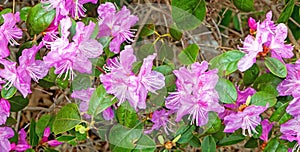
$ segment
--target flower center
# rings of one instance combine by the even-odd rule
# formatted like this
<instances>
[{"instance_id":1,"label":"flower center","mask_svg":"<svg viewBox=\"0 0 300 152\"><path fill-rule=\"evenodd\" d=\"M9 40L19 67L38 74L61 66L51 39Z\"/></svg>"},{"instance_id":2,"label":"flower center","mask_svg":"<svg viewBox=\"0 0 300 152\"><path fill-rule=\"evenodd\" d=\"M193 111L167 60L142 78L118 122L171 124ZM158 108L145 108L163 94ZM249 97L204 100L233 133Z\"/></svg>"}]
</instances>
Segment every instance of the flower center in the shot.
<instances>
[{"instance_id":1,"label":"flower center","mask_svg":"<svg viewBox=\"0 0 300 152\"><path fill-rule=\"evenodd\" d=\"M263 47L263 52L259 52L258 55L260 57L264 57L269 53L270 49L270 48L265 45Z\"/></svg>"},{"instance_id":2,"label":"flower center","mask_svg":"<svg viewBox=\"0 0 300 152\"><path fill-rule=\"evenodd\" d=\"M241 111L245 111L243 110L248 106L245 104L241 104L243 105L239 106L238 111L243 112Z\"/></svg>"}]
</instances>

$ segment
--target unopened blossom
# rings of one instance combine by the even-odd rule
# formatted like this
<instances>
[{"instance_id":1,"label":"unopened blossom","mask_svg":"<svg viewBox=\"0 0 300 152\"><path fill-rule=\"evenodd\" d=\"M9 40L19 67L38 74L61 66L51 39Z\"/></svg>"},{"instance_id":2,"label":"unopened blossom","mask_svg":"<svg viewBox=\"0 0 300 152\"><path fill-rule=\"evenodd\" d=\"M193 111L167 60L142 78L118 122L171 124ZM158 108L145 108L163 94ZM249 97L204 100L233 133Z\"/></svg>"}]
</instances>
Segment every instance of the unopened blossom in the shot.
<instances>
[{"instance_id":1,"label":"unopened blossom","mask_svg":"<svg viewBox=\"0 0 300 152\"><path fill-rule=\"evenodd\" d=\"M81 101L79 106L79 110L84 113L88 112L89 102L92 95L95 90L95 88L89 88L85 90L74 90L72 94L71 95L72 98L80 99ZM102 114L105 120L111 120L114 116L114 114L111 108L110 107L105 110L104 110ZM88 119L91 117L87 114L84 114L84 117Z\"/></svg>"},{"instance_id":2,"label":"unopened blossom","mask_svg":"<svg viewBox=\"0 0 300 152\"><path fill-rule=\"evenodd\" d=\"M231 133L232 133L240 128L242 128L242 133L245 137L246 135L246 129L250 137L251 135L252 137L253 133L258 134L258 133L255 128L261 123L261 119L260 114L264 112L268 107L268 103L265 107L263 106L259 106L251 105L244 107L246 108L240 109L237 113L233 113L224 117L224 121L225 127L224 132Z\"/></svg>"},{"instance_id":3,"label":"unopened blossom","mask_svg":"<svg viewBox=\"0 0 300 152\"><path fill-rule=\"evenodd\" d=\"M16 67L16 62L9 61L4 59L0 59L0 65L1 63L4 67L4 69L0 69L0 77L6 80L7 82L3 87L6 89L8 89L12 87L13 86L17 88L23 96L24 98L29 94L27 93L31 93L30 87L31 83L30 82L26 82L21 79Z\"/></svg>"},{"instance_id":4,"label":"unopened blossom","mask_svg":"<svg viewBox=\"0 0 300 152\"><path fill-rule=\"evenodd\" d=\"M146 130L145 133L150 133L154 130L158 130L162 127L167 135L169 135L170 130L172 132L174 131L172 130L171 130L169 126L171 125L175 125L169 120L170 113L171 114L174 112L172 111L167 111L164 109L160 110L157 110L152 113L151 120L153 123L152 128L150 130Z\"/></svg>"},{"instance_id":5,"label":"unopened blossom","mask_svg":"<svg viewBox=\"0 0 300 152\"><path fill-rule=\"evenodd\" d=\"M10 114L10 104L8 100L1 98L0 101L0 125L6 124L5 123Z\"/></svg>"},{"instance_id":6,"label":"unopened blossom","mask_svg":"<svg viewBox=\"0 0 300 152\"><path fill-rule=\"evenodd\" d=\"M30 144L26 141L27 134L26 133L23 127L18 133L19 135L18 139L18 143L16 144L17 143L12 143L11 146L11 150L20 151L25 151L30 148L31 148Z\"/></svg>"},{"instance_id":7,"label":"unopened blossom","mask_svg":"<svg viewBox=\"0 0 300 152\"><path fill-rule=\"evenodd\" d=\"M202 126L208 123L208 112L213 111L219 113L223 112L224 108L218 102L219 96L215 89L216 83L217 85L218 79L217 70L208 70L207 72L208 67L208 63L204 60L201 64L197 62L193 64L187 68L183 67L178 70L174 70L173 72L177 78L176 82L177 90L176 92L171 92L169 96L166 99L166 107L169 109L177 110L177 115L176 120L177 122L181 120L184 115L189 115L188 119L191 120L191 124L195 123L198 126Z\"/></svg>"},{"instance_id":8,"label":"unopened blossom","mask_svg":"<svg viewBox=\"0 0 300 152\"><path fill-rule=\"evenodd\" d=\"M268 119L264 119L261 123L262 127L262 133L260 137L260 139L264 141L264 142L268 142L268 140L269 132L270 132L272 128L274 123L271 122L270 123Z\"/></svg>"},{"instance_id":9,"label":"unopened blossom","mask_svg":"<svg viewBox=\"0 0 300 152\"><path fill-rule=\"evenodd\" d=\"M98 14L100 18L99 27L99 32L98 37L108 36L112 36L113 38L111 42L109 47L111 52L118 53L120 52L120 47L121 43L125 42L133 42L134 33L129 29L138 22L138 17L130 14L130 10L127 9L124 5L121 10L117 12L112 8L113 4L109 2L104 3L106 4L101 4L98 8Z\"/></svg>"},{"instance_id":10,"label":"unopened blossom","mask_svg":"<svg viewBox=\"0 0 300 152\"><path fill-rule=\"evenodd\" d=\"M40 143L48 143L50 146L54 147L62 144L62 142L60 142L54 139L55 140L49 140L49 137L51 133L50 127L46 127L44 131L43 136Z\"/></svg>"},{"instance_id":11,"label":"unopened blossom","mask_svg":"<svg viewBox=\"0 0 300 152\"><path fill-rule=\"evenodd\" d=\"M237 99L235 103L229 104L224 104L225 110L224 112L219 114L219 117L222 119L226 116L233 113L237 113L239 110L240 109L244 107L245 105L246 107L246 102L249 96L251 96L255 94L256 92L256 90L250 87L249 87L244 90L239 90L238 86L237 88L236 86L237 94Z\"/></svg>"},{"instance_id":12,"label":"unopened blossom","mask_svg":"<svg viewBox=\"0 0 300 152\"><path fill-rule=\"evenodd\" d=\"M243 72L250 68L256 61L256 57L265 57L270 51L271 57L276 58L282 62L283 62L283 58L291 58L293 55L293 46L290 44L285 44L285 40L287 37L288 28L285 24L281 23L277 25L272 21L272 13L271 11L266 14L266 18L262 23L257 22L252 18L248 19L248 23L250 27L250 31L251 35L248 35L243 42L243 46L238 48L246 54L238 63L238 69Z\"/></svg>"},{"instance_id":13,"label":"unopened blossom","mask_svg":"<svg viewBox=\"0 0 300 152\"><path fill-rule=\"evenodd\" d=\"M10 13L4 14L2 16L4 20L4 22L0 27L0 58L4 58L10 55L10 52L8 48L8 43L13 46L15 45L19 45L16 41L15 39L21 39L22 37L22 30L16 26L16 23L20 21L19 12L15 13L17 14Z\"/></svg>"},{"instance_id":14,"label":"unopened blossom","mask_svg":"<svg viewBox=\"0 0 300 152\"><path fill-rule=\"evenodd\" d=\"M12 128L8 127L0 127L0 152L9 152L11 149L11 143L10 145L9 139L13 137L14 136L14 132Z\"/></svg>"},{"instance_id":15,"label":"unopened blossom","mask_svg":"<svg viewBox=\"0 0 300 152\"><path fill-rule=\"evenodd\" d=\"M137 108L142 109L146 109L146 97L148 92L154 92L159 89L160 89L164 86L164 82L158 79L164 79L163 75L159 73L153 72L151 69L153 64L152 63L156 55L150 55L145 59L141 69L138 76L135 75L132 70L132 64L137 60L133 53L133 48L130 46L125 46L125 48L120 54L120 58L116 57L108 60L105 69L110 72L105 74L100 75L100 79L104 87L109 94L113 94L119 101L118 106L127 100L134 109L137 110ZM148 82L151 80L153 82Z\"/></svg>"},{"instance_id":16,"label":"unopened blossom","mask_svg":"<svg viewBox=\"0 0 300 152\"><path fill-rule=\"evenodd\" d=\"M32 48L26 49L25 48L22 52L22 54L19 58L19 62L20 64L17 69L17 70L22 80L30 83L31 79L32 79L36 82L38 82L38 80L44 78L47 74L49 69L47 65L41 60L35 60L36 53L38 52L43 45L40 42L39 46L35 46L35 44Z\"/></svg>"}]
</instances>

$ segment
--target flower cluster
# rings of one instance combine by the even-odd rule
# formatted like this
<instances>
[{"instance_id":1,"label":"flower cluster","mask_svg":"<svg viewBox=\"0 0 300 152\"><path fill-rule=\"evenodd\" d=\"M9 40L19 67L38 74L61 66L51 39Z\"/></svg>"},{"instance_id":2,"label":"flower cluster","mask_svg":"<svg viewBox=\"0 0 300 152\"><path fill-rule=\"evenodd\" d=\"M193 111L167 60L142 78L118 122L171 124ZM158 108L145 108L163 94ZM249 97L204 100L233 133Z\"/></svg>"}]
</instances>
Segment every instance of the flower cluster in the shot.
<instances>
[{"instance_id":1,"label":"flower cluster","mask_svg":"<svg viewBox=\"0 0 300 152\"><path fill-rule=\"evenodd\" d=\"M100 75L100 79L103 84L104 88L106 89L107 93L112 94L119 100L118 106L127 100L134 109L137 110L137 108L142 109L146 109L146 100L148 92L157 93L155 92L165 86L165 77L160 72L152 71L153 61L157 54L150 55L146 58L145 58L138 74L139 75L135 75L132 70L132 64L137 60L133 53L133 49L131 46L127 45L124 50L120 54L120 59L116 57L107 61L106 69L111 72L104 74Z\"/></svg>"},{"instance_id":2,"label":"flower cluster","mask_svg":"<svg viewBox=\"0 0 300 152\"><path fill-rule=\"evenodd\" d=\"M262 22L257 22L251 17L248 22L250 29L250 34L245 39L243 43L243 47L238 48L245 53L246 53L244 57L238 62L238 69L243 72L250 68L256 61L257 56L261 57L265 57L270 51L271 57L276 58L283 62L283 58L289 58L293 57L293 46L290 44L285 44L285 40L287 36L288 29L286 25L282 23L276 25L272 20L272 13L271 11L266 14L266 19Z\"/></svg>"},{"instance_id":3,"label":"flower cluster","mask_svg":"<svg viewBox=\"0 0 300 152\"><path fill-rule=\"evenodd\" d=\"M216 83L217 85L218 79L217 70L212 70L206 71L208 68L208 64L205 60L201 64L197 62L192 64L189 68L182 67L178 70L174 70L173 72L177 78L176 82L177 90L178 91L169 93L170 94L166 99L166 108L178 111L177 112L177 116L176 121L180 121L184 115L189 115L189 119L191 120L191 124L195 123L198 126L202 126L208 123L208 115L209 111L214 111L220 113L224 111L224 107L219 104L219 98L218 94L215 89Z\"/></svg>"}]
</instances>

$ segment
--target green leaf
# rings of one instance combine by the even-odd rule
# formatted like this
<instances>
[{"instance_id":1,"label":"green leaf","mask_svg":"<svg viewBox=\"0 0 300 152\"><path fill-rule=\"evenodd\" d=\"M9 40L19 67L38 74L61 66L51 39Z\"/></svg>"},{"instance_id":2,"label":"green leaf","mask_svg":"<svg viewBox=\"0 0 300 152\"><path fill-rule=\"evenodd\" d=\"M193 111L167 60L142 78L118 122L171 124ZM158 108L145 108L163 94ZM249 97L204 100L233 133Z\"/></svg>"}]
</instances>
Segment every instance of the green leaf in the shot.
<instances>
[{"instance_id":1,"label":"green leaf","mask_svg":"<svg viewBox=\"0 0 300 152\"><path fill-rule=\"evenodd\" d=\"M278 109L277 107L276 111L274 111L269 120L273 122L275 121L279 121L286 112L286 107L290 104L288 102L284 104L282 104Z\"/></svg>"},{"instance_id":2,"label":"green leaf","mask_svg":"<svg viewBox=\"0 0 300 152\"><path fill-rule=\"evenodd\" d=\"M220 10L219 16L222 16L221 20L222 18L220 25L222 25L226 27L228 27L231 22L232 11L229 9L225 9L223 8L221 12ZM225 30L223 29L225 28L220 28L221 31ZM224 12L225 11L227 12Z\"/></svg>"},{"instance_id":3,"label":"green leaf","mask_svg":"<svg viewBox=\"0 0 300 152\"><path fill-rule=\"evenodd\" d=\"M128 101L126 101L120 105L116 111L116 115L117 119L120 124L130 128L135 127L138 122L138 116L136 112L131 106Z\"/></svg>"},{"instance_id":4,"label":"green leaf","mask_svg":"<svg viewBox=\"0 0 300 152\"><path fill-rule=\"evenodd\" d=\"M241 24L239 20L237 15L234 15L233 18L233 25L235 30L240 31L241 30L240 26Z\"/></svg>"},{"instance_id":5,"label":"green leaf","mask_svg":"<svg viewBox=\"0 0 300 152\"><path fill-rule=\"evenodd\" d=\"M167 89L168 92L172 92L176 90L176 86L175 81L176 83L176 76L174 74L170 74L166 76L165 77L165 85Z\"/></svg>"},{"instance_id":6,"label":"green leaf","mask_svg":"<svg viewBox=\"0 0 300 152\"><path fill-rule=\"evenodd\" d=\"M4 18L1 16L8 13L10 13L12 12L12 9L8 8L4 9L0 12L0 25L4 22Z\"/></svg>"},{"instance_id":7,"label":"green leaf","mask_svg":"<svg viewBox=\"0 0 300 152\"><path fill-rule=\"evenodd\" d=\"M118 124L112 127L109 134L109 142L111 145L111 150L114 152L123 152L130 151L136 147L139 139L141 138L143 131L143 127L142 123L138 123L131 128L128 128Z\"/></svg>"},{"instance_id":8,"label":"green leaf","mask_svg":"<svg viewBox=\"0 0 300 152\"><path fill-rule=\"evenodd\" d=\"M202 151L203 152L216 152L216 144L213 137L211 136L208 136L204 137L201 147Z\"/></svg>"},{"instance_id":9,"label":"green leaf","mask_svg":"<svg viewBox=\"0 0 300 152\"><path fill-rule=\"evenodd\" d=\"M154 68L153 70L161 73L165 76L173 73L173 69L174 71L173 67L172 67L168 65L163 65L155 67Z\"/></svg>"},{"instance_id":10,"label":"green leaf","mask_svg":"<svg viewBox=\"0 0 300 152\"><path fill-rule=\"evenodd\" d=\"M258 76L260 71L259 70L259 66L258 68L257 64L253 64L253 66L249 69L244 72L244 74L243 81L246 86L248 86L252 84L256 79Z\"/></svg>"},{"instance_id":11,"label":"green leaf","mask_svg":"<svg viewBox=\"0 0 300 152\"><path fill-rule=\"evenodd\" d=\"M158 52L158 57L157 55L158 60L164 61L166 59L172 60L174 57L174 53L172 47L171 47L166 44L162 44Z\"/></svg>"},{"instance_id":12,"label":"green leaf","mask_svg":"<svg viewBox=\"0 0 300 152\"><path fill-rule=\"evenodd\" d=\"M31 10L29 11L26 23L27 23L27 26L31 35L38 34L44 31L52 22L55 16L56 11L54 9L50 11L45 10L40 2L39 4L38 4L31 8Z\"/></svg>"},{"instance_id":13,"label":"green leaf","mask_svg":"<svg viewBox=\"0 0 300 152\"><path fill-rule=\"evenodd\" d=\"M284 113L283 115L278 122L280 123L278 124L282 124L293 118L293 116L288 113Z\"/></svg>"},{"instance_id":14,"label":"green leaf","mask_svg":"<svg viewBox=\"0 0 300 152\"><path fill-rule=\"evenodd\" d=\"M240 10L245 12L249 12L254 10L254 0L233 0L234 5Z\"/></svg>"},{"instance_id":15,"label":"green leaf","mask_svg":"<svg viewBox=\"0 0 300 152\"><path fill-rule=\"evenodd\" d=\"M224 138L218 142L218 146L226 146L235 144L240 142L244 140L245 138L245 136L241 134L239 135L232 134L229 136Z\"/></svg>"},{"instance_id":16,"label":"green leaf","mask_svg":"<svg viewBox=\"0 0 300 152\"><path fill-rule=\"evenodd\" d=\"M197 148L201 147L201 144L199 138L194 135L193 136L192 138L189 142L189 144L193 147Z\"/></svg>"},{"instance_id":17,"label":"green leaf","mask_svg":"<svg viewBox=\"0 0 300 152\"><path fill-rule=\"evenodd\" d=\"M224 103L234 103L236 101L237 97L237 93L236 89L232 83L232 82L226 79L222 78L221 77L218 81L218 82L215 88L219 95L219 100Z\"/></svg>"},{"instance_id":18,"label":"green leaf","mask_svg":"<svg viewBox=\"0 0 300 152\"><path fill-rule=\"evenodd\" d=\"M106 109L118 101L117 100L115 97L113 100L113 96L106 93L106 91L102 84L101 85L97 87L97 88L93 93L90 99L88 110L88 114L95 116L99 114Z\"/></svg>"},{"instance_id":19,"label":"green leaf","mask_svg":"<svg viewBox=\"0 0 300 152\"><path fill-rule=\"evenodd\" d=\"M42 138L45 128L47 127L51 117L50 116L49 114L44 114L46 115L42 115L40 119L36 122L36 126L35 131L36 129L36 134L41 138Z\"/></svg>"},{"instance_id":20,"label":"green leaf","mask_svg":"<svg viewBox=\"0 0 300 152\"><path fill-rule=\"evenodd\" d=\"M150 92L149 94L150 98L149 96L149 102L147 102L147 104L149 103L152 105L149 107L153 108L151 107L155 108L155 106L159 106L156 108L163 106L164 104L165 98L167 95L167 89L168 88L164 87L163 88L156 91L156 93L154 93Z\"/></svg>"},{"instance_id":21,"label":"green leaf","mask_svg":"<svg viewBox=\"0 0 300 152\"><path fill-rule=\"evenodd\" d=\"M174 40L175 40L179 41L182 37L183 33L182 34L181 30L178 29L175 24L174 24L170 26L169 30L170 34Z\"/></svg>"},{"instance_id":22,"label":"green leaf","mask_svg":"<svg viewBox=\"0 0 300 152\"><path fill-rule=\"evenodd\" d=\"M81 118L80 113L76 104L72 103L65 105L57 114L53 123L53 127L52 128L54 133L57 134L65 132L70 130L76 126L76 125L80 124L81 120Z\"/></svg>"},{"instance_id":23,"label":"green leaf","mask_svg":"<svg viewBox=\"0 0 300 152\"><path fill-rule=\"evenodd\" d=\"M244 55L245 54L240 51L236 50L232 50L221 54L217 56L210 60L210 69L218 69L218 72L219 76L228 75L236 71L237 69L237 64L238 62Z\"/></svg>"},{"instance_id":24,"label":"green leaf","mask_svg":"<svg viewBox=\"0 0 300 152\"><path fill-rule=\"evenodd\" d=\"M266 92L272 93L271 90L276 90L277 86L282 80L279 78L270 73L265 73L267 74L264 74L260 76L255 80L253 84L253 88L258 91L268 91ZM272 87L275 89L270 89L270 87ZM273 95L278 95L276 94L275 94Z\"/></svg>"},{"instance_id":25,"label":"green leaf","mask_svg":"<svg viewBox=\"0 0 300 152\"><path fill-rule=\"evenodd\" d=\"M137 141L136 146L133 151L134 152L154 152L156 148L156 144L149 136L145 135L142 134L139 140Z\"/></svg>"},{"instance_id":26,"label":"green leaf","mask_svg":"<svg viewBox=\"0 0 300 152\"><path fill-rule=\"evenodd\" d=\"M256 92L252 97L251 100L251 104L259 106L266 106L267 103L269 103L269 106L267 107L271 107L275 105L277 101L276 96L267 92L261 91Z\"/></svg>"},{"instance_id":27,"label":"green leaf","mask_svg":"<svg viewBox=\"0 0 300 152\"><path fill-rule=\"evenodd\" d=\"M11 112L17 112L21 110L27 106L29 102L30 101L26 98L21 97L23 96L15 96L9 99L9 101L11 106L10 109Z\"/></svg>"},{"instance_id":28,"label":"green leaf","mask_svg":"<svg viewBox=\"0 0 300 152\"><path fill-rule=\"evenodd\" d=\"M5 99L9 99L13 97L17 91L17 89L13 86L8 89L5 87L2 88L1 93L1 97Z\"/></svg>"},{"instance_id":29,"label":"green leaf","mask_svg":"<svg viewBox=\"0 0 300 152\"><path fill-rule=\"evenodd\" d=\"M136 56L139 61L141 61L148 56L153 54L155 52L154 45L155 44L150 43L149 44L145 44L140 47L136 53Z\"/></svg>"},{"instance_id":30,"label":"green leaf","mask_svg":"<svg viewBox=\"0 0 300 152\"><path fill-rule=\"evenodd\" d=\"M266 57L265 59L265 63L266 67L270 70L272 74L281 78L285 78L287 75L287 71L286 67L282 62L275 58Z\"/></svg>"},{"instance_id":31,"label":"green leaf","mask_svg":"<svg viewBox=\"0 0 300 152\"><path fill-rule=\"evenodd\" d=\"M215 112L209 112L209 117L208 122L207 124L203 126L204 132L205 133L211 134L214 133L218 132L221 128L222 123L221 122L221 121L218 116Z\"/></svg>"},{"instance_id":32,"label":"green leaf","mask_svg":"<svg viewBox=\"0 0 300 152\"><path fill-rule=\"evenodd\" d=\"M257 139L254 139L253 137L251 138L245 143L244 147L247 148L254 148L258 147L258 143Z\"/></svg>"},{"instance_id":33,"label":"green leaf","mask_svg":"<svg viewBox=\"0 0 300 152\"><path fill-rule=\"evenodd\" d=\"M29 131L30 145L32 146L36 146L39 142L39 137L37 136L35 128L36 128L36 123L33 118L30 123L30 129L29 127L30 133Z\"/></svg>"},{"instance_id":34,"label":"green leaf","mask_svg":"<svg viewBox=\"0 0 300 152\"><path fill-rule=\"evenodd\" d=\"M8 117L5 123L6 126L11 126L16 124L17 122L14 118L10 117Z\"/></svg>"},{"instance_id":35,"label":"green leaf","mask_svg":"<svg viewBox=\"0 0 300 152\"><path fill-rule=\"evenodd\" d=\"M22 7L20 11L20 18L22 21L26 21L28 16L28 14L31 9L31 7Z\"/></svg>"},{"instance_id":36,"label":"green leaf","mask_svg":"<svg viewBox=\"0 0 300 152\"><path fill-rule=\"evenodd\" d=\"M145 24L142 29L139 35L140 36L142 37L147 36L153 35L155 32L155 24Z\"/></svg>"},{"instance_id":37,"label":"green leaf","mask_svg":"<svg viewBox=\"0 0 300 152\"><path fill-rule=\"evenodd\" d=\"M194 131L196 127L193 125L190 125L186 126L181 126L177 131L174 137L176 137L180 135L180 139L176 142L180 144L188 143L193 137L193 131Z\"/></svg>"},{"instance_id":38,"label":"green leaf","mask_svg":"<svg viewBox=\"0 0 300 152\"><path fill-rule=\"evenodd\" d=\"M61 135L63 136L59 136L59 137L55 139L58 141L63 142L67 142L72 140L76 138L75 136L65 135Z\"/></svg>"},{"instance_id":39,"label":"green leaf","mask_svg":"<svg viewBox=\"0 0 300 152\"><path fill-rule=\"evenodd\" d=\"M181 63L187 65L189 65L195 62L196 62L197 57L199 52L199 48L196 44L192 44L190 45L179 53L178 58Z\"/></svg>"},{"instance_id":40,"label":"green leaf","mask_svg":"<svg viewBox=\"0 0 300 152\"><path fill-rule=\"evenodd\" d=\"M287 4L285 6L279 17L277 21L277 23L284 23L288 21L290 16L292 15L295 4L295 1L293 0L289 0Z\"/></svg>"},{"instance_id":41,"label":"green leaf","mask_svg":"<svg viewBox=\"0 0 300 152\"><path fill-rule=\"evenodd\" d=\"M274 138L270 140L267 145L264 149L264 152L287 152L288 150L288 148L281 144L279 142L277 138Z\"/></svg>"},{"instance_id":42,"label":"green leaf","mask_svg":"<svg viewBox=\"0 0 300 152\"><path fill-rule=\"evenodd\" d=\"M206 10L205 1L203 0L172 0L172 18L178 28L184 30L192 30L198 27L204 19L206 15Z\"/></svg>"}]
</instances>

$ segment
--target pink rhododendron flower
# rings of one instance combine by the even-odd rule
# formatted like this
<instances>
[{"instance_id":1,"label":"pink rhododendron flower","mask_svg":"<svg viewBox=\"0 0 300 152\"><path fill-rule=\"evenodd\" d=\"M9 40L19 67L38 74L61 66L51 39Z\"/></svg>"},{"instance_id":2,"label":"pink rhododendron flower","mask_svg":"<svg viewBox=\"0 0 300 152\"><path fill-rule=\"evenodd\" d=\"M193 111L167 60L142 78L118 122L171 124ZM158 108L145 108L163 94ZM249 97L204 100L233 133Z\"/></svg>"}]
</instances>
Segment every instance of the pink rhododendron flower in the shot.
<instances>
[{"instance_id":1,"label":"pink rhododendron flower","mask_svg":"<svg viewBox=\"0 0 300 152\"><path fill-rule=\"evenodd\" d=\"M113 38L111 42L109 47L111 52L118 53L120 52L120 45L125 41L129 42L133 42L132 36L133 37L134 37L133 32L129 30L133 25L137 23L138 19L138 17L133 15L130 15L130 10L128 10L124 5L120 11L116 12L115 8L113 8L113 4L109 2L104 3L106 4L101 4L98 8L97 12L98 12L100 18L99 27L99 32L98 37L108 36L112 36Z\"/></svg>"},{"instance_id":2,"label":"pink rhododendron flower","mask_svg":"<svg viewBox=\"0 0 300 152\"><path fill-rule=\"evenodd\" d=\"M8 127L0 127L0 152L9 152L11 149L11 145L8 139L13 137L14 136L14 132L12 128Z\"/></svg>"},{"instance_id":3,"label":"pink rhododendron flower","mask_svg":"<svg viewBox=\"0 0 300 152\"><path fill-rule=\"evenodd\" d=\"M19 45L16 41L15 39L19 39L22 38L22 30L16 26L16 23L20 21L19 12L15 13L17 14L9 13L2 15L4 22L0 27L0 58L4 58L10 55L10 52L7 45L8 45L9 42L11 46L18 45Z\"/></svg>"},{"instance_id":4,"label":"pink rhododendron flower","mask_svg":"<svg viewBox=\"0 0 300 152\"><path fill-rule=\"evenodd\" d=\"M4 69L0 69L0 77L1 77L8 81L7 82L4 86L7 90L8 89L13 86L15 86L20 92L23 96L24 98L29 94L27 93L31 93L30 86L31 83L30 82L26 82L23 80L21 78L18 72L16 67L16 63L14 62L9 61L4 59L0 59L0 65L1 63L4 67Z\"/></svg>"},{"instance_id":5,"label":"pink rhododendron flower","mask_svg":"<svg viewBox=\"0 0 300 152\"><path fill-rule=\"evenodd\" d=\"M297 142L294 147L292 151L298 151L300 147L299 148L300 140L300 126L299 128L300 121L300 117L298 116L288 121L280 126L280 131L282 134L280 138L286 140L291 141L289 142L295 141Z\"/></svg>"},{"instance_id":6,"label":"pink rhododendron flower","mask_svg":"<svg viewBox=\"0 0 300 152\"><path fill-rule=\"evenodd\" d=\"M259 133L254 129L261 123L261 119L260 114L264 112L268 107L268 103L265 107L263 106L259 106L251 105L247 106L242 109L238 109L240 110L236 113L233 113L224 117L224 121L225 127L224 132L231 133L232 133L240 128L242 128L242 133L245 137L246 135L246 129L248 132L249 136L250 136L254 135L251 133L253 132L257 134Z\"/></svg>"},{"instance_id":7,"label":"pink rhododendron flower","mask_svg":"<svg viewBox=\"0 0 300 152\"><path fill-rule=\"evenodd\" d=\"M32 48L26 49L25 48L22 52L22 54L19 58L19 62L20 64L17 69L17 70L22 80L23 78L24 82L26 82L30 83L32 78L35 82L38 82L39 79L41 79L47 75L49 69L46 65L42 60L35 60L36 53L38 52L43 45L41 42L38 47L34 45Z\"/></svg>"},{"instance_id":8,"label":"pink rhododendron flower","mask_svg":"<svg viewBox=\"0 0 300 152\"><path fill-rule=\"evenodd\" d=\"M11 150L14 150L18 152L22 152L27 150L27 149L31 148L31 147L27 141L26 140L26 136L27 136L25 131L23 127L18 133L19 133L18 143L17 144L13 143L11 145Z\"/></svg>"},{"instance_id":9,"label":"pink rhododendron flower","mask_svg":"<svg viewBox=\"0 0 300 152\"><path fill-rule=\"evenodd\" d=\"M0 101L0 125L6 124L5 123L10 114L10 104L8 100L1 98Z\"/></svg>"},{"instance_id":10,"label":"pink rhododendron flower","mask_svg":"<svg viewBox=\"0 0 300 152\"><path fill-rule=\"evenodd\" d=\"M219 96L215 89L216 83L217 85L218 79L217 70L210 70L206 71L208 68L208 64L205 60L201 64L197 62L193 64L188 68L182 67L178 70L173 71L177 78L176 83L177 88L177 92L172 92L166 99L166 107L169 109L177 110L177 115L176 122L180 121L184 115L189 115L188 119L191 119L191 124L196 123L197 126L202 126L208 123L208 115L209 111L214 111L220 113L224 111L224 107L221 106L218 102Z\"/></svg>"},{"instance_id":11,"label":"pink rhododendron flower","mask_svg":"<svg viewBox=\"0 0 300 152\"><path fill-rule=\"evenodd\" d=\"M71 15L74 19L80 19L78 18L83 17L86 15L84 14L87 10L84 8L83 4L85 4L89 2L94 3L92 4L96 4L98 0L66 0L65 7L69 9L70 10L68 10Z\"/></svg>"},{"instance_id":12,"label":"pink rhododendron flower","mask_svg":"<svg viewBox=\"0 0 300 152\"><path fill-rule=\"evenodd\" d=\"M250 96L254 95L256 92L256 90L252 88L251 87L247 88L246 89L241 91L238 87L236 87L237 91L237 99L235 103L231 104L224 104L225 110L224 112L219 114L219 117L222 119L226 116L233 113L237 113L239 110L239 108L242 108L246 103L247 98Z\"/></svg>"},{"instance_id":13,"label":"pink rhododendron flower","mask_svg":"<svg viewBox=\"0 0 300 152\"><path fill-rule=\"evenodd\" d=\"M150 133L154 130L159 130L162 126L164 130L167 135L169 135L170 130L172 132L174 131L169 128L169 125L176 125L172 123L169 119L169 115L170 115L175 112L173 111L167 111L164 109L160 110L158 110L154 111L151 117L152 117L151 120L154 123L151 129L150 130L146 130L145 132L146 134Z\"/></svg>"},{"instance_id":14,"label":"pink rhododendron flower","mask_svg":"<svg viewBox=\"0 0 300 152\"><path fill-rule=\"evenodd\" d=\"M134 109L137 110L137 108L144 109L146 108L146 100L145 96L147 96L148 91L153 92L164 87L165 83L164 82L164 76L160 73L151 71L152 67L152 63L157 54L148 56L144 61L139 74L137 77L132 71L132 64L136 61L136 57L133 54L133 50L131 46L125 46L125 50L120 53L120 59L116 58L110 59L107 62L106 69L111 72L100 75L100 79L104 87L109 94L113 94L119 101L118 106L127 100Z\"/></svg>"},{"instance_id":15,"label":"pink rhododendron flower","mask_svg":"<svg viewBox=\"0 0 300 152\"><path fill-rule=\"evenodd\" d=\"M282 62L283 62L283 58L291 58L293 55L293 46L290 44L285 44L285 40L287 37L287 33L288 29L285 24L281 23L276 26L272 20L271 21L272 15L271 11L266 14L266 18L262 23L257 22L252 18L248 19L248 23L250 27L250 33L253 35L248 35L245 39L243 43L243 47L238 47L242 52L246 53L244 57L238 62L238 69L243 72L250 68L256 61L256 57L265 57L270 51L271 57L276 58Z\"/></svg>"}]
</instances>

